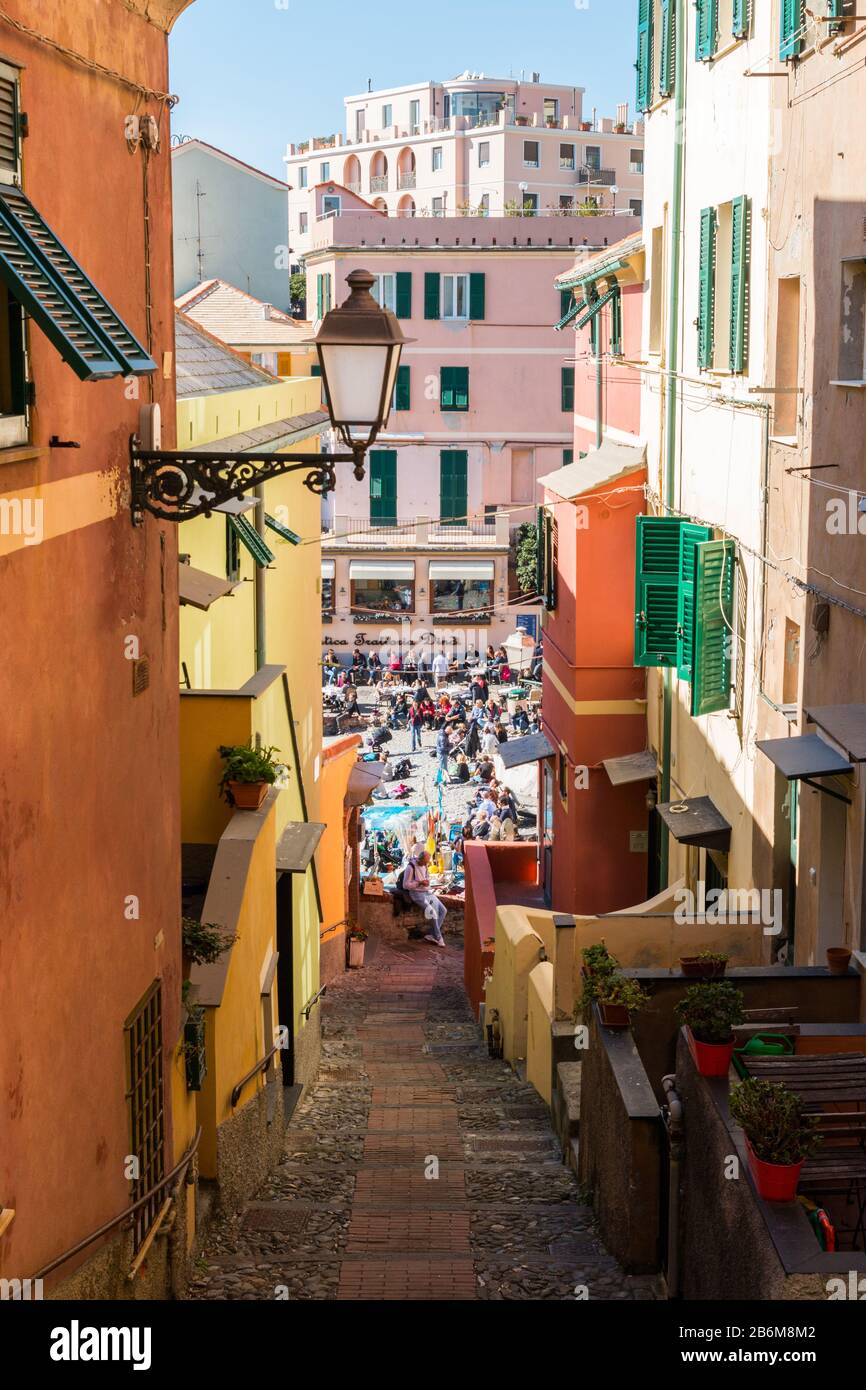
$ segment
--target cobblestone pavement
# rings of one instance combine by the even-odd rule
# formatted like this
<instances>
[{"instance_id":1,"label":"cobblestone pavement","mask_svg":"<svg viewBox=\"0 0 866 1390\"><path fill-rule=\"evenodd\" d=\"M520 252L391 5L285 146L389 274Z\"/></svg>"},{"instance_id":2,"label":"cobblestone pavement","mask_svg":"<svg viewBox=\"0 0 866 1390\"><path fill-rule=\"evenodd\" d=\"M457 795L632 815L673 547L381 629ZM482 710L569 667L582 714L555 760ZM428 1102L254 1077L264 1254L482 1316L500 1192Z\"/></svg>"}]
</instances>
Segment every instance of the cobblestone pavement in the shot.
<instances>
[{"instance_id":1,"label":"cobblestone pavement","mask_svg":"<svg viewBox=\"0 0 866 1390\"><path fill-rule=\"evenodd\" d=\"M239 1215L212 1228L189 1295L193 1299L421 1300L624 1300L653 1298L651 1281L627 1277L599 1240L572 1172L561 1163L544 1102L503 1063L490 1059L471 1016L462 981L462 943L450 937L446 950L400 940L369 939L366 966L330 985L323 1006L323 1054L318 1081L302 1099L287 1133L284 1159L267 1184Z\"/></svg>"}]
</instances>

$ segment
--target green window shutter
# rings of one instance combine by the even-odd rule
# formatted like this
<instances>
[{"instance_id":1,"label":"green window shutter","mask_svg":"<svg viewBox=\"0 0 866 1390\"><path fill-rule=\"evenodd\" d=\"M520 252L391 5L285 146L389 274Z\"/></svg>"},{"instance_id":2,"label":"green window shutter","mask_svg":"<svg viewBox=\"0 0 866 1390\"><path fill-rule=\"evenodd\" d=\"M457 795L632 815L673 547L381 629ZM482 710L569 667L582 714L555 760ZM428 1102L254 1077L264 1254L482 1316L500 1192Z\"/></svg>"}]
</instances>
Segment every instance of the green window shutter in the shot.
<instances>
[{"instance_id":1,"label":"green window shutter","mask_svg":"<svg viewBox=\"0 0 866 1390\"><path fill-rule=\"evenodd\" d=\"M455 409L469 411L469 368L465 367L455 368Z\"/></svg>"},{"instance_id":2,"label":"green window shutter","mask_svg":"<svg viewBox=\"0 0 866 1390\"><path fill-rule=\"evenodd\" d=\"M370 452L370 519L372 525L393 525L397 519L397 450L375 450Z\"/></svg>"},{"instance_id":3,"label":"green window shutter","mask_svg":"<svg viewBox=\"0 0 866 1390\"><path fill-rule=\"evenodd\" d=\"M685 680L691 680L694 637L696 550L701 543L712 539L712 529L705 526L682 522L680 532L679 581L677 615L677 663L678 675Z\"/></svg>"},{"instance_id":4,"label":"green window shutter","mask_svg":"<svg viewBox=\"0 0 866 1390\"><path fill-rule=\"evenodd\" d=\"M563 412L573 413L575 396L575 369L571 365L561 368L561 408Z\"/></svg>"},{"instance_id":5,"label":"green window shutter","mask_svg":"<svg viewBox=\"0 0 866 1390\"><path fill-rule=\"evenodd\" d=\"M454 396L453 369L448 367L442 367L440 370L440 410L454 410Z\"/></svg>"},{"instance_id":6,"label":"green window shutter","mask_svg":"<svg viewBox=\"0 0 866 1390\"><path fill-rule=\"evenodd\" d=\"M842 19L844 15L844 0L827 0L827 16L837 19ZM836 35L843 31L844 25L841 23L831 23L827 25L827 30L829 35Z\"/></svg>"},{"instance_id":7,"label":"green window shutter","mask_svg":"<svg viewBox=\"0 0 866 1390\"><path fill-rule=\"evenodd\" d=\"M229 516L229 523L240 541L252 556L258 566L264 568L274 560L274 555L256 529L244 515Z\"/></svg>"},{"instance_id":8,"label":"green window shutter","mask_svg":"<svg viewBox=\"0 0 866 1390\"><path fill-rule=\"evenodd\" d=\"M412 313L412 272L396 272L396 318L401 319L411 319Z\"/></svg>"},{"instance_id":9,"label":"green window shutter","mask_svg":"<svg viewBox=\"0 0 866 1390\"><path fill-rule=\"evenodd\" d=\"M317 274L317 319L321 320L324 315L323 304L324 306L324 278L322 274Z\"/></svg>"},{"instance_id":10,"label":"green window shutter","mask_svg":"<svg viewBox=\"0 0 866 1390\"><path fill-rule=\"evenodd\" d=\"M318 363L311 366L310 371L311 376L316 377L321 377L321 367Z\"/></svg>"},{"instance_id":11,"label":"green window shutter","mask_svg":"<svg viewBox=\"0 0 866 1390\"><path fill-rule=\"evenodd\" d=\"M562 461L564 466L571 465L574 461L574 449L564 449Z\"/></svg>"},{"instance_id":12,"label":"green window shutter","mask_svg":"<svg viewBox=\"0 0 866 1390\"><path fill-rule=\"evenodd\" d=\"M751 200L741 195L732 202L732 250L731 285L730 342L729 365L732 372L745 372L748 364L750 247L751 239Z\"/></svg>"},{"instance_id":13,"label":"green window shutter","mask_svg":"<svg viewBox=\"0 0 866 1390\"><path fill-rule=\"evenodd\" d=\"M751 17L751 0L733 0L732 23L732 32L734 37L744 37L748 35Z\"/></svg>"},{"instance_id":14,"label":"green window shutter","mask_svg":"<svg viewBox=\"0 0 866 1390\"><path fill-rule=\"evenodd\" d=\"M325 313L329 312L332 306L332 278L330 273L326 273L324 277L325 285Z\"/></svg>"},{"instance_id":15,"label":"green window shutter","mask_svg":"<svg viewBox=\"0 0 866 1390\"><path fill-rule=\"evenodd\" d=\"M485 273L470 273L470 301L469 316L472 321L483 321L485 317L486 280Z\"/></svg>"},{"instance_id":16,"label":"green window shutter","mask_svg":"<svg viewBox=\"0 0 866 1390\"><path fill-rule=\"evenodd\" d=\"M424 278L424 317L429 320L440 318L440 274L433 272L426 272Z\"/></svg>"},{"instance_id":17,"label":"green window shutter","mask_svg":"<svg viewBox=\"0 0 866 1390\"><path fill-rule=\"evenodd\" d=\"M659 50L659 60L660 66L658 87L660 96L670 96L673 90L675 70L675 0L661 0L661 30Z\"/></svg>"},{"instance_id":18,"label":"green window shutter","mask_svg":"<svg viewBox=\"0 0 866 1390\"><path fill-rule=\"evenodd\" d=\"M395 410L400 411L410 410L410 395L411 367L402 364L398 369L395 392Z\"/></svg>"},{"instance_id":19,"label":"green window shutter","mask_svg":"<svg viewBox=\"0 0 866 1390\"><path fill-rule=\"evenodd\" d=\"M265 513L264 518L266 527L272 531L284 540L295 546L300 545L302 538L296 533L275 518L269 514Z\"/></svg>"},{"instance_id":20,"label":"green window shutter","mask_svg":"<svg viewBox=\"0 0 866 1390\"><path fill-rule=\"evenodd\" d=\"M572 289L564 289L560 291L560 320L564 319L575 305L574 295Z\"/></svg>"},{"instance_id":21,"label":"green window shutter","mask_svg":"<svg viewBox=\"0 0 866 1390\"><path fill-rule=\"evenodd\" d=\"M467 411L469 407L469 367L441 367L440 372L440 409L446 411Z\"/></svg>"},{"instance_id":22,"label":"green window shutter","mask_svg":"<svg viewBox=\"0 0 866 1390\"><path fill-rule=\"evenodd\" d=\"M611 318L610 351L613 356L621 356L623 351L622 338L622 300L621 291L617 287L617 292L611 302Z\"/></svg>"},{"instance_id":23,"label":"green window shutter","mask_svg":"<svg viewBox=\"0 0 866 1390\"><path fill-rule=\"evenodd\" d=\"M466 450L443 450L440 454L440 521L465 524L467 519L468 503L468 454Z\"/></svg>"},{"instance_id":24,"label":"green window shutter","mask_svg":"<svg viewBox=\"0 0 866 1390\"><path fill-rule=\"evenodd\" d=\"M733 667L733 633L735 542L727 539L705 542L697 547L695 590L694 645L691 702L691 712L694 717L729 709Z\"/></svg>"},{"instance_id":25,"label":"green window shutter","mask_svg":"<svg viewBox=\"0 0 866 1390\"><path fill-rule=\"evenodd\" d=\"M678 655L677 637L681 520L672 517L638 516L637 521L636 542L635 652L634 661L636 666L676 666Z\"/></svg>"},{"instance_id":26,"label":"green window shutter","mask_svg":"<svg viewBox=\"0 0 866 1390\"><path fill-rule=\"evenodd\" d=\"M637 73L637 87L636 102L639 111L646 111L652 104L653 80L653 27L652 23L653 11L653 0L638 0L638 33L636 69Z\"/></svg>"},{"instance_id":27,"label":"green window shutter","mask_svg":"<svg viewBox=\"0 0 866 1390\"><path fill-rule=\"evenodd\" d=\"M780 11L780 59L785 60L795 57L800 53L803 44L802 31L804 15L804 0L781 0Z\"/></svg>"},{"instance_id":28,"label":"green window shutter","mask_svg":"<svg viewBox=\"0 0 866 1390\"><path fill-rule=\"evenodd\" d=\"M717 22L718 0L697 0L696 8L697 12L696 25L696 56L699 61L711 58L716 51L717 43Z\"/></svg>"},{"instance_id":29,"label":"green window shutter","mask_svg":"<svg viewBox=\"0 0 866 1390\"><path fill-rule=\"evenodd\" d=\"M546 532L545 526L546 514L544 507L538 507L536 522L536 593L539 597L544 595L546 587L545 556Z\"/></svg>"},{"instance_id":30,"label":"green window shutter","mask_svg":"<svg viewBox=\"0 0 866 1390\"><path fill-rule=\"evenodd\" d=\"M714 343L716 217L716 209L707 207L701 211L700 238L699 297L698 346L698 365L702 370L712 366Z\"/></svg>"}]
</instances>

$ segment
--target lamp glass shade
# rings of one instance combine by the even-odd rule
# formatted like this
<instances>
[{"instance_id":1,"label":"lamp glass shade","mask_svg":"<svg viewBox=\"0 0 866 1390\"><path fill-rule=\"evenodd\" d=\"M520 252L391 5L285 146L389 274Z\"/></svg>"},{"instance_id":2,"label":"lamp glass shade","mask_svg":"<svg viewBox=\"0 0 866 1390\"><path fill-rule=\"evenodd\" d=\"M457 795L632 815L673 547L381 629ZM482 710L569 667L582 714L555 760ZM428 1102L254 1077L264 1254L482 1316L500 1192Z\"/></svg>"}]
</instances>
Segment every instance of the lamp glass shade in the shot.
<instances>
[{"instance_id":1,"label":"lamp glass shade","mask_svg":"<svg viewBox=\"0 0 866 1390\"><path fill-rule=\"evenodd\" d=\"M386 418L389 407L400 354L393 347L383 344L344 344L319 344L319 350L333 422L337 425L352 426L369 430L382 421L384 403Z\"/></svg>"}]
</instances>

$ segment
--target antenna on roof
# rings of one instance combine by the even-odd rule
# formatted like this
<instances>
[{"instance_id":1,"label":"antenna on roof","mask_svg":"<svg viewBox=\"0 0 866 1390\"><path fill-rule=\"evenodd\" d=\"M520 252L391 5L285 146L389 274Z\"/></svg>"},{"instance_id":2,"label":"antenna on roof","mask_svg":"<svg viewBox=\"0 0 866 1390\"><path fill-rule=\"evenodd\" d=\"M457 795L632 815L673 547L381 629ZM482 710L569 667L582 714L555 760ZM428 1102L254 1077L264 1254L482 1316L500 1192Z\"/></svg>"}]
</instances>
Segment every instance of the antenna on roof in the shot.
<instances>
[{"instance_id":1,"label":"antenna on roof","mask_svg":"<svg viewBox=\"0 0 866 1390\"><path fill-rule=\"evenodd\" d=\"M367 87L368 92L372 92L372 78L368 76L368 89Z\"/></svg>"}]
</instances>

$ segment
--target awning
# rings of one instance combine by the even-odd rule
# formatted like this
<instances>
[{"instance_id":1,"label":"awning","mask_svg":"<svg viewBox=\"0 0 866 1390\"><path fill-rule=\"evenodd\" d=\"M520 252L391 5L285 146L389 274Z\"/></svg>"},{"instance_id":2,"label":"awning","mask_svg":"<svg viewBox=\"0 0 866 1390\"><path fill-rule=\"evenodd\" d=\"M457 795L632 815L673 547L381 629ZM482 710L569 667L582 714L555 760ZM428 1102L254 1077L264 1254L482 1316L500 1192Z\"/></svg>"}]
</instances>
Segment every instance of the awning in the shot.
<instances>
[{"instance_id":1,"label":"awning","mask_svg":"<svg viewBox=\"0 0 866 1390\"><path fill-rule=\"evenodd\" d=\"M156 363L78 265L20 188L0 184L0 278L12 294L36 322L60 354L83 381L156 372Z\"/></svg>"},{"instance_id":2,"label":"awning","mask_svg":"<svg viewBox=\"0 0 866 1390\"><path fill-rule=\"evenodd\" d=\"M231 593L237 585L235 581L221 579L182 562L178 567L179 577L179 600L181 604L192 606L206 612L216 600Z\"/></svg>"},{"instance_id":3,"label":"awning","mask_svg":"<svg viewBox=\"0 0 866 1390\"><path fill-rule=\"evenodd\" d=\"M345 805L353 807L357 807L367 804L373 791L379 786L384 777L385 767L384 763L372 763L366 764L359 762L350 772L345 799Z\"/></svg>"},{"instance_id":4,"label":"awning","mask_svg":"<svg viewBox=\"0 0 866 1390\"><path fill-rule=\"evenodd\" d=\"M544 733L535 733L515 739L510 739L500 745L499 755L506 770L541 760L554 755L556 751Z\"/></svg>"},{"instance_id":5,"label":"awning","mask_svg":"<svg viewBox=\"0 0 866 1390\"><path fill-rule=\"evenodd\" d=\"M429 580L493 580L495 575L495 564L491 561L481 561L479 562L430 562L429 567Z\"/></svg>"},{"instance_id":6,"label":"awning","mask_svg":"<svg viewBox=\"0 0 866 1390\"><path fill-rule=\"evenodd\" d=\"M657 810L668 829L678 843L719 850L728 851L730 845L731 827L709 797L699 797L681 801L658 804Z\"/></svg>"},{"instance_id":7,"label":"awning","mask_svg":"<svg viewBox=\"0 0 866 1390\"><path fill-rule=\"evenodd\" d=\"M321 562L321 577L327 579L335 579L336 563L334 560L329 560L323 559Z\"/></svg>"},{"instance_id":8,"label":"awning","mask_svg":"<svg viewBox=\"0 0 866 1390\"><path fill-rule=\"evenodd\" d=\"M649 749L641 752L616 758L603 760L603 765L612 785L617 786L656 779L658 771L657 756Z\"/></svg>"},{"instance_id":9,"label":"awning","mask_svg":"<svg viewBox=\"0 0 866 1390\"><path fill-rule=\"evenodd\" d=\"M572 500L644 467L646 463L646 447L642 445L630 445L604 440L599 448L591 451L583 458L539 478L538 483L565 500Z\"/></svg>"},{"instance_id":10,"label":"awning","mask_svg":"<svg viewBox=\"0 0 866 1390\"><path fill-rule=\"evenodd\" d=\"M849 773L853 770L852 765L816 733L794 737L757 741L757 746L789 781L812 777Z\"/></svg>"},{"instance_id":11,"label":"awning","mask_svg":"<svg viewBox=\"0 0 866 1390\"><path fill-rule=\"evenodd\" d=\"M274 555L256 529L244 516L229 515L229 523L238 536L241 542L252 556L258 566L265 567L274 560Z\"/></svg>"},{"instance_id":12,"label":"awning","mask_svg":"<svg viewBox=\"0 0 866 1390\"><path fill-rule=\"evenodd\" d=\"M354 580L361 579L410 580L414 579L415 571L414 562L380 561L350 561L350 579Z\"/></svg>"},{"instance_id":13,"label":"awning","mask_svg":"<svg viewBox=\"0 0 866 1390\"><path fill-rule=\"evenodd\" d=\"M278 871L289 873L304 873L309 866L326 828L325 824L310 822L292 822L287 825L277 845L276 852L276 866Z\"/></svg>"},{"instance_id":14,"label":"awning","mask_svg":"<svg viewBox=\"0 0 866 1390\"><path fill-rule=\"evenodd\" d=\"M853 763L866 762L866 704L854 704L823 706L811 708L805 711L807 718L816 724L838 745L843 749Z\"/></svg>"}]
</instances>

